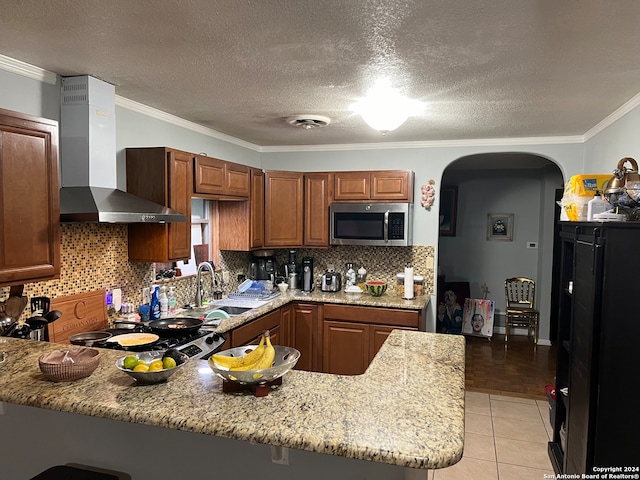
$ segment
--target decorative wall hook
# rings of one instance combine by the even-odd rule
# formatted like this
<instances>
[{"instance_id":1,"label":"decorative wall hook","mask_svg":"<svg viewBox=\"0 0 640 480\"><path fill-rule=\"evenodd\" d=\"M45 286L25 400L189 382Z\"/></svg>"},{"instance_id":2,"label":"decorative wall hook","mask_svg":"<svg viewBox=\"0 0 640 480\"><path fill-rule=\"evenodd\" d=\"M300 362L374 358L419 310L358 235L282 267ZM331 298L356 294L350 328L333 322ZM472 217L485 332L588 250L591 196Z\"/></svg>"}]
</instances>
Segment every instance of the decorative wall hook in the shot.
<instances>
[{"instance_id":1,"label":"decorative wall hook","mask_svg":"<svg viewBox=\"0 0 640 480\"><path fill-rule=\"evenodd\" d=\"M422 191L421 200L421 206L425 208L426 210L430 210L431 206L432 206L435 199L435 187L434 189L435 181L432 179L430 179L427 184L421 186L421 193Z\"/></svg>"}]
</instances>

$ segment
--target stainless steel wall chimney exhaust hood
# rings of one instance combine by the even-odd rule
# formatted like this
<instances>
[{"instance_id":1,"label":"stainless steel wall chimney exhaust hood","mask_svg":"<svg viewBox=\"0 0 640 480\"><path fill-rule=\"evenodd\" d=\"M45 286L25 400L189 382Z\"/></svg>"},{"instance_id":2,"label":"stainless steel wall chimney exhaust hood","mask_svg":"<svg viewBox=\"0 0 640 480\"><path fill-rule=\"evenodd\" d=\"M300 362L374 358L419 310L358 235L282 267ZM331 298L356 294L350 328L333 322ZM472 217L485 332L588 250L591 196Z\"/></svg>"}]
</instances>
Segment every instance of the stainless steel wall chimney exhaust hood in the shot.
<instances>
[{"instance_id":1,"label":"stainless steel wall chimney exhaust hood","mask_svg":"<svg viewBox=\"0 0 640 480\"><path fill-rule=\"evenodd\" d=\"M115 86L87 75L62 78L60 136L62 187L60 191L60 222L158 223L186 221L186 215L166 207L117 189L115 118Z\"/></svg>"}]
</instances>

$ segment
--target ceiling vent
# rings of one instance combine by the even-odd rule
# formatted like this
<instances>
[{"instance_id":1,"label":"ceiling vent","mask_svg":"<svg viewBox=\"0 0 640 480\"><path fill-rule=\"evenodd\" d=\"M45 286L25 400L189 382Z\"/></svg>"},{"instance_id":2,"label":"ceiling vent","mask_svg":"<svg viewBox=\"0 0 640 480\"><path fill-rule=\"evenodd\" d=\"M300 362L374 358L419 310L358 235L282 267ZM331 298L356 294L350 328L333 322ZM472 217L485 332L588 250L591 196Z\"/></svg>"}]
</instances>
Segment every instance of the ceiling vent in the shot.
<instances>
[{"instance_id":1,"label":"ceiling vent","mask_svg":"<svg viewBox=\"0 0 640 480\"><path fill-rule=\"evenodd\" d=\"M301 127L307 129L311 129L323 127L327 126L330 122L330 118L328 117L317 115L297 115L287 118L286 121L291 125L297 127Z\"/></svg>"}]
</instances>

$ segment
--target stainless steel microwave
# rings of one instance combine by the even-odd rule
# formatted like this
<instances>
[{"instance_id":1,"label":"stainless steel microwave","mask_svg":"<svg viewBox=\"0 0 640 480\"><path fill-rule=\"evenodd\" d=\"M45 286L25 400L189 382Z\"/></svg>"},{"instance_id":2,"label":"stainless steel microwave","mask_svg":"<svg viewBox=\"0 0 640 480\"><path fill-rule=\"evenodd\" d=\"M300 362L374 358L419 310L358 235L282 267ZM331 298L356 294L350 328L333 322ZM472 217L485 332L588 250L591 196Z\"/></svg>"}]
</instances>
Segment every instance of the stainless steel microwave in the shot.
<instances>
[{"instance_id":1,"label":"stainless steel microwave","mask_svg":"<svg viewBox=\"0 0 640 480\"><path fill-rule=\"evenodd\" d=\"M412 246L412 227L413 203L332 203L330 207L330 244L335 245L401 246Z\"/></svg>"}]
</instances>

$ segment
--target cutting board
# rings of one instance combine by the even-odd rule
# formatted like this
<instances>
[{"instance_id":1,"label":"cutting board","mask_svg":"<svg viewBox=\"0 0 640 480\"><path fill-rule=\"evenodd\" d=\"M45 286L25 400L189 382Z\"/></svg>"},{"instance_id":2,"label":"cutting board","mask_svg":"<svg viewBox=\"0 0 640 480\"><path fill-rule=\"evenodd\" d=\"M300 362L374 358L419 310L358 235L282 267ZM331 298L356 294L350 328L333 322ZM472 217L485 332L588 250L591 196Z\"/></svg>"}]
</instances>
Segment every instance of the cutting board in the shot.
<instances>
[{"instance_id":1,"label":"cutting board","mask_svg":"<svg viewBox=\"0 0 640 480\"><path fill-rule=\"evenodd\" d=\"M51 299L51 303L50 310L57 310L62 312L62 316L54 322L48 325L48 333L50 342L70 344L69 337L74 334L104 329L108 327L108 320L104 290L96 291L58 297Z\"/></svg>"}]
</instances>

